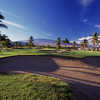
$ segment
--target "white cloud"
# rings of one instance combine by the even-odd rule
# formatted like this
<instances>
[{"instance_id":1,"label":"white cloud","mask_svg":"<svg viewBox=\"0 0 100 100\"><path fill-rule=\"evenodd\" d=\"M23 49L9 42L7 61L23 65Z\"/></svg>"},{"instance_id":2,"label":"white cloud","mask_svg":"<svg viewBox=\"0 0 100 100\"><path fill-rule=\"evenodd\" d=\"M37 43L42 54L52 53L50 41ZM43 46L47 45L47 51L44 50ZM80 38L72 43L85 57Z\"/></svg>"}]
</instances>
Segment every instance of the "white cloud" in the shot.
<instances>
[{"instance_id":1,"label":"white cloud","mask_svg":"<svg viewBox=\"0 0 100 100\"><path fill-rule=\"evenodd\" d=\"M92 45L92 36L86 36L88 37L83 37L79 38L76 42L80 44L84 39L87 39L89 44ZM98 40L100 41L100 36L98 36Z\"/></svg>"},{"instance_id":2,"label":"white cloud","mask_svg":"<svg viewBox=\"0 0 100 100\"><path fill-rule=\"evenodd\" d=\"M51 37L53 35L49 33L44 34L48 37Z\"/></svg>"},{"instance_id":3,"label":"white cloud","mask_svg":"<svg viewBox=\"0 0 100 100\"><path fill-rule=\"evenodd\" d=\"M0 12L8 15L9 16L16 18L18 18L20 17L10 12L6 11L2 9L0 9Z\"/></svg>"},{"instance_id":4,"label":"white cloud","mask_svg":"<svg viewBox=\"0 0 100 100\"><path fill-rule=\"evenodd\" d=\"M49 32L41 31L39 32L33 33L35 38L44 38L42 39L46 38L51 39L53 36L53 34Z\"/></svg>"},{"instance_id":5,"label":"white cloud","mask_svg":"<svg viewBox=\"0 0 100 100\"><path fill-rule=\"evenodd\" d=\"M25 30L26 30L26 27L22 26L24 25L17 24L11 21L5 20L2 21L6 24L8 24L17 28L19 28Z\"/></svg>"},{"instance_id":6,"label":"white cloud","mask_svg":"<svg viewBox=\"0 0 100 100\"><path fill-rule=\"evenodd\" d=\"M83 19L82 21L83 23L93 27L95 25L91 23L87 20L89 19Z\"/></svg>"},{"instance_id":7,"label":"white cloud","mask_svg":"<svg viewBox=\"0 0 100 100\"><path fill-rule=\"evenodd\" d=\"M88 36L86 37L82 37L77 40L81 41L85 39L89 40L92 39L92 36Z\"/></svg>"},{"instance_id":8,"label":"white cloud","mask_svg":"<svg viewBox=\"0 0 100 100\"><path fill-rule=\"evenodd\" d=\"M92 41L91 43L92 39L92 36L86 36L88 37L83 37L79 38L76 42L80 44L84 39L88 40L88 42L91 46Z\"/></svg>"},{"instance_id":9,"label":"white cloud","mask_svg":"<svg viewBox=\"0 0 100 100\"><path fill-rule=\"evenodd\" d=\"M100 25L94 25L94 27L100 29Z\"/></svg>"},{"instance_id":10,"label":"white cloud","mask_svg":"<svg viewBox=\"0 0 100 100\"><path fill-rule=\"evenodd\" d=\"M89 21L85 19L83 20L82 20L86 15L88 12L89 5L90 6L96 1L94 0L77 0L78 2L81 6L80 19L85 23L87 23Z\"/></svg>"},{"instance_id":11,"label":"white cloud","mask_svg":"<svg viewBox=\"0 0 100 100\"><path fill-rule=\"evenodd\" d=\"M86 23L88 22L88 19L83 19L83 22Z\"/></svg>"},{"instance_id":12,"label":"white cloud","mask_svg":"<svg viewBox=\"0 0 100 100\"><path fill-rule=\"evenodd\" d=\"M95 1L93 0L78 0L78 1L83 7L87 7Z\"/></svg>"}]
</instances>

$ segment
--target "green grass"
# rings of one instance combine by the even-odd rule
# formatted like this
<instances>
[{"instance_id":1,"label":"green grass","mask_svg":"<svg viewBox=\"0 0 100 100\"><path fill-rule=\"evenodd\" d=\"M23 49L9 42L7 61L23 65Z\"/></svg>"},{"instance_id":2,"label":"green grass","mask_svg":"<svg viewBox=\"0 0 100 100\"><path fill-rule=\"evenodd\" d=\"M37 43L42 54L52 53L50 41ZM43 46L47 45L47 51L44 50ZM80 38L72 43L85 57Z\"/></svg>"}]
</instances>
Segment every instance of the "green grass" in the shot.
<instances>
[{"instance_id":1,"label":"green grass","mask_svg":"<svg viewBox=\"0 0 100 100\"><path fill-rule=\"evenodd\" d=\"M42 76L43 75L30 74L26 73L28 74L0 74L0 100L74 100L72 94L72 93L68 84L64 82L63 82L60 80L52 77Z\"/></svg>"},{"instance_id":2,"label":"green grass","mask_svg":"<svg viewBox=\"0 0 100 100\"><path fill-rule=\"evenodd\" d=\"M6 50L6 49L1 51L0 54L0 58L5 57L11 56L22 55L47 55L62 56L67 57L82 58L88 56L100 56L100 52L94 51L84 51L80 50L79 52L79 50L75 51L69 51L65 50L66 51L62 53L56 53L56 51L53 47L53 49L49 48L51 49L47 48L42 48L44 49L12 49ZM65 49L63 49L59 50L62 51Z\"/></svg>"},{"instance_id":3,"label":"green grass","mask_svg":"<svg viewBox=\"0 0 100 100\"><path fill-rule=\"evenodd\" d=\"M0 52L0 57L6 57L10 56L23 55L39 55L44 54L39 51L41 50L33 49L13 49L5 50L7 49L3 50Z\"/></svg>"},{"instance_id":4,"label":"green grass","mask_svg":"<svg viewBox=\"0 0 100 100\"><path fill-rule=\"evenodd\" d=\"M0 74L0 100L73 100L73 97L69 87L68 84L58 79L44 76L40 75L26 74L14 74L10 75L6 74ZM100 56L100 52L94 51L69 51L62 49L59 51L65 51L61 53L57 53L55 49L44 48L42 49L9 49L5 49L0 52L0 58L11 56L24 55L51 55L67 57L82 58L88 56Z\"/></svg>"}]
</instances>

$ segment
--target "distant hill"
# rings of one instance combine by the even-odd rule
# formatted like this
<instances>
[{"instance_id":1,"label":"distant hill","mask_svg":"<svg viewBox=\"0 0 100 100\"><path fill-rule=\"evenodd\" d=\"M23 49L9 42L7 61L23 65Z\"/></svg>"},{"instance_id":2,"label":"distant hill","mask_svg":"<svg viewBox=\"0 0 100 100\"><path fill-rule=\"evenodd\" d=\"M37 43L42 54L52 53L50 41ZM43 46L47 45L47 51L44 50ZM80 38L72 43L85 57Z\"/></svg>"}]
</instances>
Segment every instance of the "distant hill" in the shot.
<instances>
[{"instance_id":1,"label":"distant hill","mask_svg":"<svg viewBox=\"0 0 100 100\"><path fill-rule=\"evenodd\" d=\"M36 45L51 45L55 46L56 44L56 40L46 39L35 39L34 42Z\"/></svg>"},{"instance_id":2,"label":"distant hill","mask_svg":"<svg viewBox=\"0 0 100 100\"><path fill-rule=\"evenodd\" d=\"M37 45L49 45L56 46L56 40L48 39L34 39L34 44ZM16 42L21 42L22 46L23 45L27 42L29 41L27 40L23 40L21 41L13 41ZM65 45L63 44L65 43L61 42L62 45ZM72 45L72 43L69 43L69 45Z\"/></svg>"},{"instance_id":3,"label":"distant hill","mask_svg":"<svg viewBox=\"0 0 100 100\"><path fill-rule=\"evenodd\" d=\"M37 45L51 45L55 46L56 44L56 40L46 39L34 39L34 44ZM20 41L12 41L15 42L19 42L23 45L29 41L27 40L22 40Z\"/></svg>"}]
</instances>

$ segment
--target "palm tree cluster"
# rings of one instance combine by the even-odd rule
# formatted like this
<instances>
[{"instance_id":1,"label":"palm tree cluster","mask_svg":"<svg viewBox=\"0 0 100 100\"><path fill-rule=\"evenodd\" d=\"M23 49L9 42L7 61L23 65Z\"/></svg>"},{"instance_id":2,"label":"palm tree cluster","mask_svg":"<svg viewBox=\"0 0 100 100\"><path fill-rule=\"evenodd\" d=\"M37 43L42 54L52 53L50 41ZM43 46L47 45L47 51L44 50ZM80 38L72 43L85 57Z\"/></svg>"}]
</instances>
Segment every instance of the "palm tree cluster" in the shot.
<instances>
[{"instance_id":1,"label":"palm tree cluster","mask_svg":"<svg viewBox=\"0 0 100 100\"><path fill-rule=\"evenodd\" d=\"M99 39L99 35L96 31L91 38L92 39L90 39L93 46L92 48L97 49L100 42ZM70 42L66 37L65 39L61 41L61 40L60 36L58 39L57 37L56 44L56 48L59 49L61 48L61 43L62 41L65 46L66 49L67 47L67 46ZM85 39L79 44L82 49L86 49L87 48L88 49L89 48L88 45L89 43L87 39ZM78 45L77 44L74 40L72 43L72 46L74 49L77 48Z\"/></svg>"},{"instance_id":2,"label":"palm tree cluster","mask_svg":"<svg viewBox=\"0 0 100 100\"><path fill-rule=\"evenodd\" d=\"M56 41L56 48L59 49L61 48L61 41L65 46L66 49L67 47L67 45L71 42L66 38L63 40L62 41L60 37L58 37ZM72 43L73 48L76 48L77 47L77 43L75 41L73 42Z\"/></svg>"},{"instance_id":3,"label":"palm tree cluster","mask_svg":"<svg viewBox=\"0 0 100 100\"><path fill-rule=\"evenodd\" d=\"M97 49L100 42L99 39L99 35L96 31L93 36L90 38L92 39L90 39L94 49ZM89 44L87 39L84 39L81 43L80 45L82 49L88 48L88 44Z\"/></svg>"},{"instance_id":4,"label":"palm tree cluster","mask_svg":"<svg viewBox=\"0 0 100 100\"><path fill-rule=\"evenodd\" d=\"M11 41L5 34L1 35L0 33L0 44L4 47L9 47L7 48L11 47Z\"/></svg>"},{"instance_id":5,"label":"palm tree cluster","mask_svg":"<svg viewBox=\"0 0 100 100\"><path fill-rule=\"evenodd\" d=\"M10 47L11 45L11 41L10 40L4 33L2 36L0 31L0 45L2 45L4 47ZM0 12L0 27L4 28L8 28L3 22L3 21L5 18Z\"/></svg>"}]
</instances>

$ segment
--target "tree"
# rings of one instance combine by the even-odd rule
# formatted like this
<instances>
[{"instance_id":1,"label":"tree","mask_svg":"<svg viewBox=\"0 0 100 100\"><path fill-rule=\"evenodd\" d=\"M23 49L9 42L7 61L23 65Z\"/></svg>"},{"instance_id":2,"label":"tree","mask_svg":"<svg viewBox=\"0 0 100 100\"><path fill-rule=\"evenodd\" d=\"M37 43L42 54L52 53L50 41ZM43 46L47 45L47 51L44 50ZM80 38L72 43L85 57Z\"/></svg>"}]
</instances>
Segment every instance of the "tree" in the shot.
<instances>
[{"instance_id":1,"label":"tree","mask_svg":"<svg viewBox=\"0 0 100 100\"><path fill-rule=\"evenodd\" d=\"M77 44L74 40L72 44L73 48L75 48Z\"/></svg>"},{"instance_id":2,"label":"tree","mask_svg":"<svg viewBox=\"0 0 100 100\"><path fill-rule=\"evenodd\" d=\"M27 42L23 45L26 47L28 47L29 46Z\"/></svg>"},{"instance_id":3,"label":"tree","mask_svg":"<svg viewBox=\"0 0 100 100\"><path fill-rule=\"evenodd\" d=\"M7 48L11 47L11 42L9 38L4 34L2 36L0 33L0 44L4 47L9 47Z\"/></svg>"},{"instance_id":4,"label":"tree","mask_svg":"<svg viewBox=\"0 0 100 100\"><path fill-rule=\"evenodd\" d=\"M5 42L6 42L6 47L9 48L12 46L11 41L8 37Z\"/></svg>"},{"instance_id":5,"label":"tree","mask_svg":"<svg viewBox=\"0 0 100 100\"><path fill-rule=\"evenodd\" d=\"M10 39L6 39L5 41L1 41L2 46L8 48L12 47L11 46L11 42Z\"/></svg>"},{"instance_id":6,"label":"tree","mask_svg":"<svg viewBox=\"0 0 100 100\"><path fill-rule=\"evenodd\" d=\"M0 27L4 28L8 28L5 24L4 25L2 21L5 19L5 18L0 12ZM1 33L0 31L0 51L2 47L2 42L5 43L2 41L1 40L3 37L1 37Z\"/></svg>"},{"instance_id":7,"label":"tree","mask_svg":"<svg viewBox=\"0 0 100 100\"><path fill-rule=\"evenodd\" d=\"M29 44L28 42L30 48L32 48L34 45L33 41L34 41L33 37L31 36L30 36L29 40Z\"/></svg>"},{"instance_id":8,"label":"tree","mask_svg":"<svg viewBox=\"0 0 100 100\"><path fill-rule=\"evenodd\" d=\"M21 47L21 43L18 41L16 42L15 43L15 47L17 48Z\"/></svg>"},{"instance_id":9,"label":"tree","mask_svg":"<svg viewBox=\"0 0 100 100\"><path fill-rule=\"evenodd\" d=\"M0 40L2 41L6 41L6 40L8 37L4 34L2 35L1 36Z\"/></svg>"},{"instance_id":10,"label":"tree","mask_svg":"<svg viewBox=\"0 0 100 100\"><path fill-rule=\"evenodd\" d=\"M59 36L56 41L56 46L57 50L61 48L61 38Z\"/></svg>"},{"instance_id":11,"label":"tree","mask_svg":"<svg viewBox=\"0 0 100 100\"><path fill-rule=\"evenodd\" d=\"M84 50L88 45L88 40L86 39L84 39L81 44L81 46Z\"/></svg>"},{"instance_id":12,"label":"tree","mask_svg":"<svg viewBox=\"0 0 100 100\"><path fill-rule=\"evenodd\" d=\"M68 43L69 45L69 41L66 37L64 41L63 39L63 43L65 44L65 48Z\"/></svg>"},{"instance_id":13,"label":"tree","mask_svg":"<svg viewBox=\"0 0 100 100\"><path fill-rule=\"evenodd\" d=\"M7 28L9 28L4 24L3 24L2 20L6 19L5 18L0 12L0 27Z\"/></svg>"},{"instance_id":14,"label":"tree","mask_svg":"<svg viewBox=\"0 0 100 100\"><path fill-rule=\"evenodd\" d=\"M92 42L94 46L94 47L98 44L99 44L98 36L99 36L97 32L95 32L92 38Z\"/></svg>"}]
</instances>

